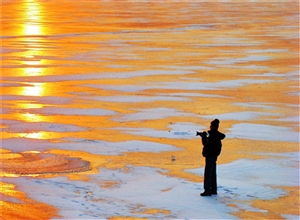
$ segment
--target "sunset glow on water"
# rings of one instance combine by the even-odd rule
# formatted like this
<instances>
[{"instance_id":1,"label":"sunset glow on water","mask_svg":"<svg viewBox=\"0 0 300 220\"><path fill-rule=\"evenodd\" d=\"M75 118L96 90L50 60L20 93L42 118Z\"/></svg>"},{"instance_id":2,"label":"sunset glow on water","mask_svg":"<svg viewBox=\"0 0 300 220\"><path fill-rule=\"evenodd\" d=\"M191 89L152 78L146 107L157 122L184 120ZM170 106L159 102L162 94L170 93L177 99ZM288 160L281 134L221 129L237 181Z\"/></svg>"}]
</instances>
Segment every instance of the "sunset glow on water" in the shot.
<instances>
[{"instance_id":1,"label":"sunset glow on water","mask_svg":"<svg viewBox=\"0 0 300 220\"><path fill-rule=\"evenodd\" d=\"M277 219L299 219L299 5L298 1L280 2L258 1L254 2L236 1L231 2L165 1L59 1L25 0L19 1L3 0L2 5L2 22L1 133L1 219L173 219L250 219L254 218ZM198 196L203 189L203 169L202 144L195 131L208 130L210 122L217 117L221 122L219 130L226 134L221 155L218 159L218 195L207 199Z\"/></svg>"}]
</instances>

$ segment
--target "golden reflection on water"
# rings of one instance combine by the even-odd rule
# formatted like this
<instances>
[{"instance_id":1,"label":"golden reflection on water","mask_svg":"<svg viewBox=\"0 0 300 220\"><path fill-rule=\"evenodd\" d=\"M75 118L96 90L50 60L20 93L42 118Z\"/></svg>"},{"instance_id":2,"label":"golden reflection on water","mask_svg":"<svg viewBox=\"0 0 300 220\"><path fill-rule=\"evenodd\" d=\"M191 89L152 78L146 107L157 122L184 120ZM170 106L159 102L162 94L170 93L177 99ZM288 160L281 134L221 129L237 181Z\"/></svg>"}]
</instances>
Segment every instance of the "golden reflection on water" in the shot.
<instances>
[{"instance_id":1,"label":"golden reflection on water","mask_svg":"<svg viewBox=\"0 0 300 220\"><path fill-rule=\"evenodd\" d=\"M24 27L24 34L27 35L40 35L41 33L41 29L39 25L28 23L26 23Z\"/></svg>"},{"instance_id":2,"label":"golden reflection on water","mask_svg":"<svg viewBox=\"0 0 300 220\"><path fill-rule=\"evenodd\" d=\"M27 1L25 6L24 7L26 10L24 16L26 21L27 21L24 25L24 34L27 35L41 35L42 33L42 28L40 24L40 23L42 19L41 14L41 10L40 5L38 2L32 1Z\"/></svg>"},{"instance_id":3,"label":"golden reflection on water","mask_svg":"<svg viewBox=\"0 0 300 220\"><path fill-rule=\"evenodd\" d=\"M44 120L43 117L43 116L37 114L27 113L24 113L20 114L21 119L27 122L42 122Z\"/></svg>"},{"instance_id":4,"label":"golden reflection on water","mask_svg":"<svg viewBox=\"0 0 300 220\"><path fill-rule=\"evenodd\" d=\"M48 137L47 132L39 131L41 132L26 133L24 137L34 139L47 139Z\"/></svg>"},{"instance_id":5,"label":"golden reflection on water","mask_svg":"<svg viewBox=\"0 0 300 220\"><path fill-rule=\"evenodd\" d=\"M47 205L33 200L27 197L25 193L18 190L15 185L9 183L1 182L0 185L0 193L1 199L0 203L1 211L1 219L49 219L54 216L56 212L56 208ZM11 201L12 197L14 200L14 202Z\"/></svg>"},{"instance_id":6,"label":"golden reflection on water","mask_svg":"<svg viewBox=\"0 0 300 220\"><path fill-rule=\"evenodd\" d=\"M27 49L23 54L23 58L21 62L26 66L22 69L23 75L28 76L36 76L43 75L43 69L41 66L43 61L37 56L42 56L44 52L42 47L43 39L41 36L45 34L44 26L42 24L44 19L42 7L40 3L32 0L28 0L24 2L22 9L24 9L23 13L23 17L24 23L21 27L20 33L26 36L24 39L24 44ZM46 83L34 83L34 82L22 87L17 90L17 94L23 96L27 96L40 97L45 96L46 88ZM38 114L26 112L20 112L17 117L26 122L40 122L44 121L44 117ZM28 138L37 139L48 139L48 132L40 131L38 132L34 132L22 133L18 135ZM29 101L22 101L17 104L17 109L34 109L41 108L45 105Z\"/></svg>"},{"instance_id":7,"label":"golden reflection on water","mask_svg":"<svg viewBox=\"0 0 300 220\"><path fill-rule=\"evenodd\" d=\"M43 50L41 48L42 42L42 38L38 37L45 34L44 28L42 24L43 20L41 6L38 2L32 1L27 1L24 6L25 10L24 15L24 20L26 21L23 26L23 30L21 31L24 35L30 37L25 39L25 43L29 49L29 50L25 52L24 57L23 64L29 67L23 68L24 75L33 76L42 75L43 70L40 66L43 61L35 57L43 54ZM31 35L34 38L30 38Z\"/></svg>"},{"instance_id":8,"label":"golden reflection on water","mask_svg":"<svg viewBox=\"0 0 300 220\"><path fill-rule=\"evenodd\" d=\"M41 104L29 103L25 102L27 103L18 103L18 107L21 109L38 109L43 107L45 105Z\"/></svg>"},{"instance_id":9,"label":"golden reflection on water","mask_svg":"<svg viewBox=\"0 0 300 220\"><path fill-rule=\"evenodd\" d=\"M24 75L32 76L41 75L42 73L42 68L36 67L31 67L27 68L24 68ZM24 64L28 65L36 65L40 64L40 61L28 61L24 61ZM34 62L34 64L32 63Z\"/></svg>"},{"instance_id":10,"label":"golden reflection on water","mask_svg":"<svg viewBox=\"0 0 300 220\"><path fill-rule=\"evenodd\" d=\"M45 83L31 83L31 86L27 86L23 87L22 88L21 94L25 96L43 96L43 95L45 91Z\"/></svg>"}]
</instances>

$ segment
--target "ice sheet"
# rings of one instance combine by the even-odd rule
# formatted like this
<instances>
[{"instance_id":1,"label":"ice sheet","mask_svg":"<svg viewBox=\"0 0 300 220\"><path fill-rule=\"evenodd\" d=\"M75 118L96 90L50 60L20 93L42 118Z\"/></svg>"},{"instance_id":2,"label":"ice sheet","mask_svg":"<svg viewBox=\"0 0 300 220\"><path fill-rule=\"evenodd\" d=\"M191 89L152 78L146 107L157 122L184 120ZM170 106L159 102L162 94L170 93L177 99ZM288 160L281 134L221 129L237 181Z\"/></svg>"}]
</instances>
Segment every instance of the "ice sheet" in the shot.
<instances>
[{"instance_id":1,"label":"ice sheet","mask_svg":"<svg viewBox=\"0 0 300 220\"><path fill-rule=\"evenodd\" d=\"M232 138L238 138L256 140L277 141L299 142L299 137L300 133L295 131L291 128L280 126L275 126L263 124L241 123L233 125L229 130L228 135L228 136Z\"/></svg>"},{"instance_id":2,"label":"ice sheet","mask_svg":"<svg viewBox=\"0 0 300 220\"><path fill-rule=\"evenodd\" d=\"M298 186L299 173L295 163L299 162L298 153L287 153L285 154L276 154L276 158L261 160L253 160L241 159L228 164L218 165L218 195L206 198L198 196L203 189L202 183L196 183L177 178L162 175L164 171L152 168L128 166L129 171L100 169L100 173L91 176L91 180L87 182L71 181L64 177L58 177L49 179L3 178L7 182L11 182L19 185L22 190L26 192L32 197L60 208L59 214L64 218L69 219L87 218L92 219L107 218L111 216L131 216L141 218L158 218L195 219L236 219L228 213L242 209L250 211L266 212L252 207L247 203L238 201L251 201L255 199L273 200L288 195L285 191L277 187L284 185L289 186ZM169 210L169 213L145 214L146 209ZM187 171L203 176L203 168ZM114 182L108 187L107 183ZM226 204L235 204L227 207Z\"/></svg>"},{"instance_id":3,"label":"ice sheet","mask_svg":"<svg viewBox=\"0 0 300 220\"><path fill-rule=\"evenodd\" d=\"M62 217L68 219L96 219L113 217L134 217L154 219L229 219L273 216L300 219L294 210L298 208L294 189L299 189L299 152L291 153L299 150L299 53L297 45L299 38L299 11L293 2L284 1L270 2L225 2L169 1L164 3L140 1L88 1L50 1L37 0L33 1L3 1L2 7L4 12L1 41L3 45L0 51L3 59L1 83L1 151L8 159L4 162L13 167L18 165L9 158L13 158L21 164L24 151L37 151L56 154L51 164L43 163L51 167L62 154L69 157L78 156L94 165L92 171L70 174L68 179L65 174L6 178L2 181L13 182L17 190L35 201L33 205L44 202L57 208ZM218 196L203 198L198 195L203 189L202 185L204 160L201 156L201 147L192 147L200 144L195 132L209 129L209 122L215 118L221 119L220 130L226 134L223 154L219 160L218 172L219 182ZM4 197L5 201L19 203L22 199L15 197ZM253 201L275 205L262 208L256 207ZM31 204L26 204L19 214L25 215ZM38 165L26 157L28 167ZM272 153L262 152L272 147ZM254 161L249 158L265 158ZM174 154L177 160L171 159Z\"/></svg>"}]
</instances>

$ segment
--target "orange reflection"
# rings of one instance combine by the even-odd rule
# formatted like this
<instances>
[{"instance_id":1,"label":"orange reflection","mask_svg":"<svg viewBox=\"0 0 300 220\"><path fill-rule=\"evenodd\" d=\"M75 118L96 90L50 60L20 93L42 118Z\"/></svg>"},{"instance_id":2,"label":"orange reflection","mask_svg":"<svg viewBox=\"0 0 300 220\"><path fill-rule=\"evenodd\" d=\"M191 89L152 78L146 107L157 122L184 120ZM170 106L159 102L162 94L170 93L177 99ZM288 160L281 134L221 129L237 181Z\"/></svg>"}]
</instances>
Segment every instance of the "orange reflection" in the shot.
<instances>
[{"instance_id":1,"label":"orange reflection","mask_svg":"<svg viewBox=\"0 0 300 220\"><path fill-rule=\"evenodd\" d=\"M41 72L42 74L41 68L33 67L29 68L25 68L24 71L25 75L33 76L40 75L41 75ZM24 61L25 64L28 64L29 61Z\"/></svg>"},{"instance_id":2,"label":"orange reflection","mask_svg":"<svg viewBox=\"0 0 300 220\"><path fill-rule=\"evenodd\" d=\"M26 122L40 122L44 121L43 117L42 115L27 113L22 113L24 114L20 114L22 120L24 120Z\"/></svg>"},{"instance_id":3,"label":"orange reflection","mask_svg":"<svg viewBox=\"0 0 300 220\"><path fill-rule=\"evenodd\" d=\"M32 86L26 86L22 88L21 94L27 96L43 96L45 91L45 83L31 83L30 85Z\"/></svg>"},{"instance_id":4,"label":"orange reflection","mask_svg":"<svg viewBox=\"0 0 300 220\"><path fill-rule=\"evenodd\" d=\"M23 137L34 139L48 139L49 137L48 132L39 131L41 132L37 132L29 133L25 134L25 136Z\"/></svg>"},{"instance_id":5,"label":"orange reflection","mask_svg":"<svg viewBox=\"0 0 300 220\"><path fill-rule=\"evenodd\" d=\"M57 213L57 209L44 203L40 203L29 198L27 196L24 192L17 190L15 185L8 183L0 181L0 193L1 199L0 203L1 211L1 219L50 219L54 217L58 217ZM10 202L13 198L16 202Z\"/></svg>"},{"instance_id":6,"label":"orange reflection","mask_svg":"<svg viewBox=\"0 0 300 220\"><path fill-rule=\"evenodd\" d=\"M27 22L25 23L24 30L24 34L27 35L41 35L42 33L42 29L40 25L41 20L41 11L40 6L38 2L30 1L28 1L25 6L26 11L25 12L25 17Z\"/></svg>"},{"instance_id":7,"label":"orange reflection","mask_svg":"<svg viewBox=\"0 0 300 220\"><path fill-rule=\"evenodd\" d=\"M39 25L28 23L26 23L25 26L24 31L25 35L40 35L41 33L41 29Z\"/></svg>"},{"instance_id":8,"label":"orange reflection","mask_svg":"<svg viewBox=\"0 0 300 220\"><path fill-rule=\"evenodd\" d=\"M26 103L18 103L18 108L23 109L36 109L43 108L44 105L42 104Z\"/></svg>"},{"instance_id":9,"label":"orange reflection","mask_svg":"<svg viewBox=\"0 0 300 220\"><path fill-rule=\"evenodd\" d=\"M26 1L24 8L26 9L24 15L24 19L25 21L23 29L23 35L28 36L26 39L26 43L29 49L29 50L25 52L25 57L24 55L25 60L22 63L29 67L24 68L24 75L34 76L38 75L42 75L41 60L36 57L42 54L41 43L42 38L37 37L44 34L43 27L41 24L43 20L41 7L39 3L34 1Z\"/></svg>"}]
</instances>

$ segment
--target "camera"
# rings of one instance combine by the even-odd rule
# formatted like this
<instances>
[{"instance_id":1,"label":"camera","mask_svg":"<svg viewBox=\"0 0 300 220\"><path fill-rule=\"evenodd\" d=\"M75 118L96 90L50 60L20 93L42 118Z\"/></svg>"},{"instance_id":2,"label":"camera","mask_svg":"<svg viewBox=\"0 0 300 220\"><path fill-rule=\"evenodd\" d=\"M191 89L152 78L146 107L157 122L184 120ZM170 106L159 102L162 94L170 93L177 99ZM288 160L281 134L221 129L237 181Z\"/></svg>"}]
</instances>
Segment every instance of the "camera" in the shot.
<instances>
[{"instance_id":1,"label":"camera","mask_svg":"<svg viewBox=\"0 0 300 220\"><path fill-rule=\"evenodd\" d=\"M196 136L206 137L207 136L207 132L203 131L205 132L202 132L196 131Z\"/></svg>"}]
</instances>

